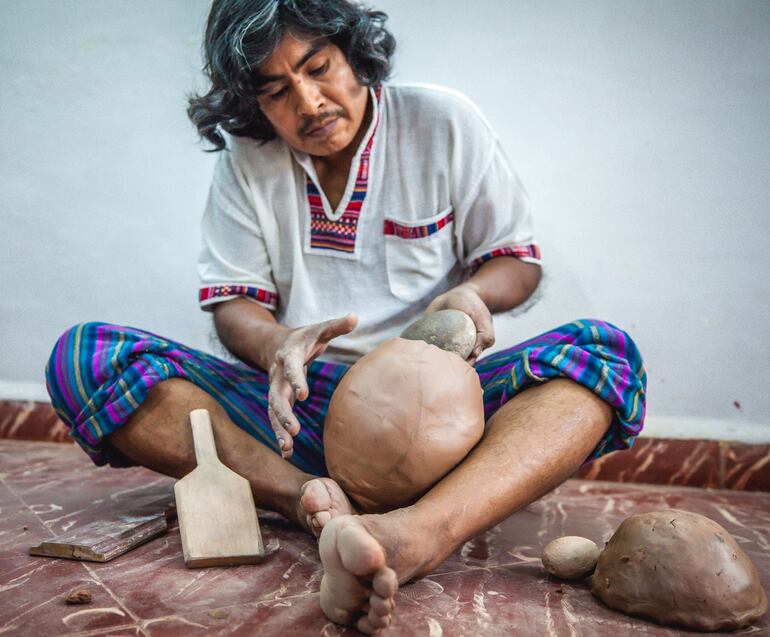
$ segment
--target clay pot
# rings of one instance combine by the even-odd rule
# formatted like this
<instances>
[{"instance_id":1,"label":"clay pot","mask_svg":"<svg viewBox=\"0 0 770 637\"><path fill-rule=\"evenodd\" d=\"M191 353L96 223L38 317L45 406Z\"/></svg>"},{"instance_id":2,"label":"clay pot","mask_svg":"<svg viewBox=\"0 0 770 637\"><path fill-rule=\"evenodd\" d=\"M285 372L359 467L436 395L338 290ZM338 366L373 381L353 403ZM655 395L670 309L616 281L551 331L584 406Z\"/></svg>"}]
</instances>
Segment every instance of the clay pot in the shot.
<instances>
[{"instance_id":1,"label":"clay pot","mask_svg":"<svg viewBox=\"0 0 770 637\"><path fill-rule=\"evenodd\" d=\"M463 459L482 436L484 425L482 391L476 371L457 355L424 342L396 338L384 342L353 365L340 382L331 400L324 427L324 443L326 462L329 473L362 510L369 512L390 510L413 502Z\"/></svg>"}]
</instances>

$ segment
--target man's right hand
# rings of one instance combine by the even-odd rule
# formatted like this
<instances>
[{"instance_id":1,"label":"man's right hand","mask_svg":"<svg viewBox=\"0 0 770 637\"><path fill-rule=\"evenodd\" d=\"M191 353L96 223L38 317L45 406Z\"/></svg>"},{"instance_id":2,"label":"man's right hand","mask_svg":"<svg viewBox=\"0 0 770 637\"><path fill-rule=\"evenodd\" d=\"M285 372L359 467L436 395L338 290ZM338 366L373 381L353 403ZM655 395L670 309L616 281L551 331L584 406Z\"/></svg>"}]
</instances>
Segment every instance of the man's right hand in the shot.
<instances>
[{"instance_id":1,"label":"man's right hand","mask_svg":"<svg viewBox=\"0 0 770 637\"><path fill-rule=\"evenodd\" d=\"M309 393L306 377L307 364L325 351L332 339L350 332L356 327L359 318L354 314L349 314L345 317L291 330L277 351L269 371L269 382L268 413L271 425L285 459L293 454L293 437L300 432L300 424L292 410L295 400L303 401L308 397Z\"/></svg>"}]
</instances>

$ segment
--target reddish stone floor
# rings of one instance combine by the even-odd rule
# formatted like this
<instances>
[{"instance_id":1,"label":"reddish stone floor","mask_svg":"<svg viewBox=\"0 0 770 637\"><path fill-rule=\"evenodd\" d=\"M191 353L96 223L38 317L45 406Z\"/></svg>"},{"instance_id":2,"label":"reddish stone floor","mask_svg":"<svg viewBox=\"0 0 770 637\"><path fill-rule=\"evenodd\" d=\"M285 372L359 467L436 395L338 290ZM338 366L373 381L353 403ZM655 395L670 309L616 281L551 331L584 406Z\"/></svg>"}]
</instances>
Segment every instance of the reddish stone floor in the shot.
<instances>
[{"instance_id":1,"label":"reddish stone floor","mask_svg":"<svg viewBox=\"0 0 770 637\"><path fill-rule=\"evenodd\" d=\"M354 634L326 621L319 608L318 594L321 571L315 540L270 513L259 515L264 541L281 548L260 566L188 570L182 561L179 534L175 524L167 534L107 563L99 564L27 556L28 546L99 518L104 512L131 502L137 494L170 489L171 481L141 469L118 470L93 467L81 451L72 445L0 440L0 635L152 635L195 635L326 636ZM694 635L623 616L605 607L589 593L588 582L568 583L553 580L544 574L539 558L543 545L560 535L583 535L599 543L607 540L621 520L630 514L670 507L706 514L729 530L758 567L766 590L770 590L770 494L591 481L573 480L464 546L429 577L405 587L398 594L395 620L387 635L461 636L556 636L632 635L653 636ZM93 592L93 603L83 606L65 606L67 592L85 586ZM770 635L770 616L757 626L734 634Z\"/></svg>"}]
</instances>

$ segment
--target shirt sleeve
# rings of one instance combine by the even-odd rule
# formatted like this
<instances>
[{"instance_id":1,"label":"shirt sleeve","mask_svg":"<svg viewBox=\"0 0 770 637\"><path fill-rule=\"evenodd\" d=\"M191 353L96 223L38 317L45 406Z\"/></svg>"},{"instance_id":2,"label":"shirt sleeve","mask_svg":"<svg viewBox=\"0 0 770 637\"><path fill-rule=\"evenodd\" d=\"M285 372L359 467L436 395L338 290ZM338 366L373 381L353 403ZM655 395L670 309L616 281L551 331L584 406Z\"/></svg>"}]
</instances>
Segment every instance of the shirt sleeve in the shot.
<instances>
[{"instance_id":1,"label":"shirt sleeve","mask_svg":"<svg viewBox=\"0 0 770 637\"><path fill-rule=\"evenodd\" d=\"M277 309L278 298L265 241L257 221L256 212L245 179L236 166L231 151L222 151L216 164L208 199L202 222L202 247L198 263L200 284L199 299L201 309L211 311L215 304L239 297L245 297L271 310Z\"/></svg>"},{"instance_id":2,"label":"shirt sleeve","mask_svg":"<svg viewBox=\"0 0 770 637\"><path fill-rule=\"evenodd\" d=\"M475 182L467 190L465 198L456 206L455 219L459 258L465 267L474 272L486 261L499 256L513 256L530 263L541 263L541 252L534 235L529 199L522 183L512 167L496 136L492 143L492 147Z\"/></svg>"}]
</instances>

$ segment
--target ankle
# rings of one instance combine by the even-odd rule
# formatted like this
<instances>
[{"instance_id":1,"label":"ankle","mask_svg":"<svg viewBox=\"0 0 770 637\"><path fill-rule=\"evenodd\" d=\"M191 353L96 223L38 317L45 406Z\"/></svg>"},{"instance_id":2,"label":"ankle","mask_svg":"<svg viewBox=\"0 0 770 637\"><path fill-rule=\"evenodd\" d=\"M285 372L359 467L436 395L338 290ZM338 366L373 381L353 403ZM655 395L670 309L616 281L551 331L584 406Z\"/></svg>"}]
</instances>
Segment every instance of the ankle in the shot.
<instances>
[{"instance_id":1,"label":"ankle","mask_svg":"<svg viewBox=\"0 0 770 637\"><path fill-rule=\"evenodd\" d=\"M432 524L432 517L428 517L417 506L410 506L383 514L362 516L369 519L369 523L364 522L374 536L383 544L389 564L396 572L401 583L421 578L430 573L451 553L452 549L447 550L443 537L437 536L436 529Z\"/></svg>"},{"instance_id":2,"label":"ankle","mask_svg":"<svg viewBox=\"0 0 770 637\"><path fill-rule=\"evenodd\" d=\"M422 564L415 576L422 577L430 573L450 555L461 543L455 535L454 531L456 526L450 516L443 515L433 507L422 505L419 502L404 510L408 515L408 522L414 530L413 535L415 541L421 543L419 548L422 558Z\"/></svg>"},{"instance_id":3,"label":"ankle","mask_svg":"<svg viewBox=\"0 0 770 637\"><path fill-rule=\"evenodd\" d=\"M258 507L277 512L291 521L304 526L298 508L299 500L302 486L314 476L308 474L300 473L295 476L282 476L278 484L272 481L269 485L260 484L259 489L259 496L255 488L255 502Z\"/></svg>"}]
</instances>

